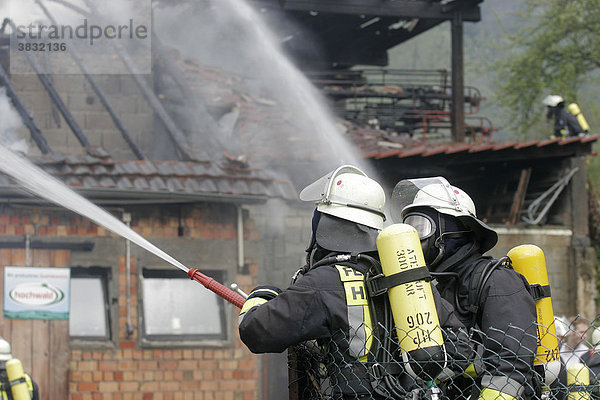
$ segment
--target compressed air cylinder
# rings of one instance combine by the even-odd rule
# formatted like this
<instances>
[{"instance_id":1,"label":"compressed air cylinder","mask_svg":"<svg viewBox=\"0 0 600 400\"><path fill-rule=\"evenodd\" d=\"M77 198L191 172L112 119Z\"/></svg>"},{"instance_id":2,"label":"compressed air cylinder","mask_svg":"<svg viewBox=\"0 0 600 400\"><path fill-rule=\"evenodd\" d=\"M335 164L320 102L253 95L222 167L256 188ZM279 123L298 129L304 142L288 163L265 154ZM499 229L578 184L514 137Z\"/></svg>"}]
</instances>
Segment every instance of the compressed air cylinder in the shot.
<instances>
[{"instance_id":1,"label":"compressed air cylinder","mask_svg":"<svg viewBox=\"0 0 600 400\"><path fill-rule=\"evenodd\" d=\"M569 387L569 391L568 400L587 400L591 399L591 394L582 387L589 385L589 369L585 364L581 363L575 363L568 368L567 373L567 383Z\"/></svg>"},{"instance_id":2,"label":"compressed air cylinder","mask_svg":"<svg viewBox=\"0 0 600 400\"><path fill-rule=\"evenodd\" d=\"M17 359L13 358L13 359L6 361L6 370L9 382L10 382L12 395L14 400L30 400L31 397L25 379L25 375L21 361Z\"/></svg>"},{"instance_id":3,"label":"compressed air cylinder","mask_svg":"<svg viewBox=\"0 0 600 400\"><path fill-rule=\"evenodd\" d=\"M540 288L544 288L548 296L540 298L536 302L537 326L537 332L538 344L536 357L534 361L534 365L539 366L543 366L544 370L545 382L547 386L556 380L560 370L560 361L559 348L554 321L554 315L551 298L549 295L549 283L544 253L538 246L527 244L512 248L507 254L511 260L514 269L525 277L530 285L539 285Z\"/></svg>"},{"instance_id":4,"label":"compressed air cylinder","mask_svg":"<svg viewBox=\"0 0 600 400\"><path fill-rule=\"evenodd\" d=\"M408 364L406 370L427 381L432 380L443 370L445 357L444 342L431 286L427 280L415 280L392 287L388 289L388 295L393 318L403 358ZM383 229L379 234L376 241L383 273L386 277L395 276L402 277L403 273L421 268L426 268L423 254L417 231L411 226L407 224L393 224Z\"/></svg>"},{"instance_id":5,"label":"compressed air cylinder","mask_svg":"<svg viewBox=\"0 0 600 400\"><path fill-rule=\"evenodd\" d=\"M573 103L569 104L568 109L571 114L575 116L582 129L586 132L588 132L590 128L588 123L580 109L580 108L576 103Z\"/></svg>"}]
</instances>

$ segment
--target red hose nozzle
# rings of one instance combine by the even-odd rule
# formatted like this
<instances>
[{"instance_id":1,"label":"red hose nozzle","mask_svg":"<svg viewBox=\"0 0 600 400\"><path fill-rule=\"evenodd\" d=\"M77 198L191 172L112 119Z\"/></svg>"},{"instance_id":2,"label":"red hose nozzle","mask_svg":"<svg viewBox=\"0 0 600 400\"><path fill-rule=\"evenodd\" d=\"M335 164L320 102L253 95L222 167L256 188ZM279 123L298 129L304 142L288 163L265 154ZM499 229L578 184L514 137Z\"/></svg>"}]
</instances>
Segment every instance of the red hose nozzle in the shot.
<instances>
[{"instance_id":1,"label":"red hose nozzle","mask_svg":"<svg viewBox=\"0 0 600 400\"><path fill-rule=\"evenodd\" d=\"M187 274L191 279L196 281L200 283L208 289L237 307L241 309L246 299L239 294L230 289L211 278L201 273L198 269L190 268Z\"/></svg>"}]
</instances>

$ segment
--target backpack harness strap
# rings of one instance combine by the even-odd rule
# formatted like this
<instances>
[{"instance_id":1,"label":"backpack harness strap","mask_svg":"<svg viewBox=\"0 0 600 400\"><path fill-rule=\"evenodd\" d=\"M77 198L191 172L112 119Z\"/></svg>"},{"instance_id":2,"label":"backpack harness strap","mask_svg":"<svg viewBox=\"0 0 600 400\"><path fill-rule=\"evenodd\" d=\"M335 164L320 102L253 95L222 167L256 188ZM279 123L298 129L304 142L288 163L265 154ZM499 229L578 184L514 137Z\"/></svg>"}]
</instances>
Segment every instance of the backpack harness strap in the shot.
<instances>
[{"instance_id":1,"label":"backpack harness strap","mask_svg":"<svg viewBox=\"0 0 600 400\"><path fill-rule=\"evenodd\" d=\"M529 291L533 298L536 302L544 298L547 298L551 297L551 290L549 285L532 284L533 285L529 285Z\"/></svg>"},{"instance_id":2,"label":"backpack harness strap","mask_svg":"<svg viewBox=\"0 0 600 400\"><path fill-rule=\"evenodd\" d=\"M421 266L423 267L413 268L388 276L381 274L376 275L372 278L367 280L367 288L371 297L375 297L387 292L389 289L399 285L421 280L427 281L431 281L432 277L427 266Z\"/></svg>"},{"instance_id":3,"label":"backpack harness strap","mask_svg":"<svg viewBox=\"0 0 600 400\"><path fill-rule=\"evenodd\" d=\"M484 287L494 271L499 267L512 268L511 260L506 256L497 260L491 259L485 260L485 263L479 263L476 267L471 280L468 297L469 303L467 310L461 309L458 311L465 315L467 312L472 313L472 325L475 326L475 322L480 309L479 305ZM458 298L456 303L458 304Z\"/></svg>"},{"instance_id":4,"label":"backpack harness strap","mask_svg":"<svg viewBox=\"0 0 600 400\"><path fill-rule=\"evenodd\" d=\"M481 291L481 286L483 286L483 278L484 272L488 270L492 264L494 260L490 260L484 264L480 263L476 266L472 276L470 284L468 297L469 303L468 307L466 311L475 314L477 314L479 310L479 294Z\"/></svg>"}]
</instances>

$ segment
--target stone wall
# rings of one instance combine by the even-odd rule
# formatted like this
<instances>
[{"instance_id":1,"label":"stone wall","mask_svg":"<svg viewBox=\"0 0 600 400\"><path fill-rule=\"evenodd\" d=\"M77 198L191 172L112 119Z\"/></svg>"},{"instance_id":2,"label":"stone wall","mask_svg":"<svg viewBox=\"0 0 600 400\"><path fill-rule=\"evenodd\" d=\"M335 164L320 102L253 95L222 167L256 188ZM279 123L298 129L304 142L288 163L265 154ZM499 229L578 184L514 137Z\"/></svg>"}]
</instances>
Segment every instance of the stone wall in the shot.
<instances>
[{"instance_id":1,"label":"stone wall","mask_svg":"<svg viewBox=\"0 0 600 400\"><path fill-rule=\"evenodd\" d=\"M575 315L579 314L589 319L594 319L596 315L595 300L596 295L595 282L595 250L589 246L573 246L573 233L570 229L553 227L541 228L510 228L498 226L494 227L499 234L499 242L489 254L495 257L505 256L512 247L524 244L532 244L541 248L545 255L548 277L552 292L552 302L555 315Z\"/></svg>"}]
</instances>

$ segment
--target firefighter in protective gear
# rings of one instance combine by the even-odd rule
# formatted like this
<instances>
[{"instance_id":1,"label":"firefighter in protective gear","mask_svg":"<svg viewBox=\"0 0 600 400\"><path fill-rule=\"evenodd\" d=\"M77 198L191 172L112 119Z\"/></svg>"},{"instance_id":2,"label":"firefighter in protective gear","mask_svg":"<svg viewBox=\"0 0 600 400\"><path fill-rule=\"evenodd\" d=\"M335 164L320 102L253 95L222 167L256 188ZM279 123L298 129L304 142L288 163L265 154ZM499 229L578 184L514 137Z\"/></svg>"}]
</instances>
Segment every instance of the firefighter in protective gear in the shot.
<instances>
[{"instance_id":1,"label":"firefighter in protective gear","mask_svg":"<svg viewBox=\"0 0 600 400\"><path fill-rule=\"evenodd\" d=\"M34 382L28 374L22 373L22 368L17 368L19 376L14 376L7 371L7 363L9 364L8 368L11 369L10 364L13 363L20 364L20 361L12 357L10 344L0 336L0 400L39 400L39 392L37 384ZM12 386L16 386L24 384L27 390L21 390L21 387L12 390Z\"/></svg>"},{"instance_id":2,"label":"firefighter in protective gear","mask_svg":"<svg viewBox=\"0 0 600 400\"><path fill-rule=\"evenodd\" d=\"M600 328L596 327L594 327L590 336L590 343L592 347L581 357L581 362L585 364L589 368L590 372L590 381L596 385L600 384Z\"/></svg>"},{"instance_id":3,"label":"firefighter in protective gear","mask_svg":"<svg viewBox=\"0 0 600 400\"><path fill-rule=\"evenodd\" d=\"M581 134L585 134L589 132L589 127L578 106L574 103L570 104L569 107L565 107L565 101L563 97L558 95L550 95L543 99L543 104L547 106L547 112L546 116L548 120L554 119L554 136L560 138L572 137ZM577 113L573 114L572 110Z\"/></svg>"},{"instance_id":4,"label":"firefighter in protective gear","mask_svg":"<svg viewBox=\"0 0 600 400\"><path fill-rule=\"evenodd\" d=\"M474 202L463 190L449 184L444 177L401 180L393 190L390 210L394 221L407 223L415 227L419 234L426 262L437 282L437 287L443 298L452 303L461 321L473 334L482 347L485 371L479 375L477 384L473 385L472 379L458 377L448 388L457 388L463 393L470 387L480 399L516 399L532 397L536 391L533 363L537 347L536 334L536 313L535 302L530 294L527 280L521 275L483 254L495 246L497 239L497 233L477 217ZM458 397L457 393L448 393L450 398Z\"/></svg>"},{"instance_id":5,"label":"firefighter in protective gear","mask_svg":"<svg viewBox=\"0 0 600 400\"><path fill-rule=\"evenodd\" d=\"M306 256L307 262L285 292L269 286L260 286L252 291L239 316L239 331L241 339L253 353L282 352L292 346L316 341L316 347L323 350L326 375L333 399L368 399L399 398L406 395L410 389L403 385L402 377L407 378L403 371L386 369L403 365L392 361L378 363L378 355L385 352L381 345L381 327L376 324L384 310L374 306L374 302L384 302L387 296L378 296L376 300L370 297L365 280L378 265L376 239L384 224L385 195L381 186L355 166L344 165L306 187L300 194L300 199L316 203L312 221L312 233ZM450 336L462 335L462 344L469 343L466 333L448 302L441 301L436 303L441 326L449 327ZM458 359L469 351L468 347L446 340L446 350ZM457 368L466 368L467 359Z\"/></svg>"}]
</instances>

